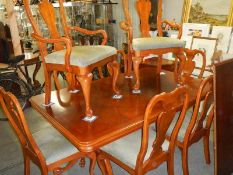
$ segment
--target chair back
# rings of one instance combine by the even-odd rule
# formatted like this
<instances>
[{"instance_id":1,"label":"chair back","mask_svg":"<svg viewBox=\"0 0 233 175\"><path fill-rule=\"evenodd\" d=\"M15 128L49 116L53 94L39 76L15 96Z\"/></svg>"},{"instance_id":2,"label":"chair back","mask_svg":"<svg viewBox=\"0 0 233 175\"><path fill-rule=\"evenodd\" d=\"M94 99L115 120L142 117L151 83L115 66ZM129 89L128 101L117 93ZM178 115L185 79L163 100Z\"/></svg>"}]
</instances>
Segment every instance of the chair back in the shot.
<instances>
[{"instance_id":1,"label":"chair back","mask_svg":"<svg viewBox=\"0 0 233 175\"><path fill-rule=\"evenodd\" d=\"M162 20L161 22L162 16L162 0L158 0L157 4L152 4L151 1L152 0L136 0L135 6L137 11L140 22L140 25L141 37L150 37L149 30L150 32L150 28L149 19L151 13L152 7L152 5L156 5L157 13L155 21L157 21L157 28L159 36L162 36ZM130 39L134 38L133 37L133 26L132 19L129 12L129 0L122 0L122 3L125 17L125 21L121 22L120 25L122 29L128 31L129 36L127 37Z\"/></svg>"},{"instance_id":2,"label":"chair back","mask_svg":"<svg viewBox=\"0 0 233 175\"><path fill-rule=\"evenodd\" d=\"M55 39L57 39L61 37L60 33L59 32L56 20L55 10L51 2L48 1L50 0L42 0L36 5L38 9L39 16L42 17L43 20L49 32L50 38ZM33 13L30 6L30 0L23 0L25 9L26 12L29 20L32 26L34 33L35 34L43 38L43 32L41 31L41 27L39 23L39 20L34 18L37 15L33 14ZM64 34L64 36L69 38L70 39L71 39L70 35L67 29L67 25L65 16L65 12L63 4L63 0L59 0L59 12ZM64 44L62 43L55 43L54 46L54 50L59 50L64 49ZM38 44L41 50L42 48L43 52L47 52L46 47L46 46L43 42L43 45L40 41Z\"/></svg>"},{"instance_id":3,"label":"chair back","mask_svg":"<svg viewBox=\"0 0 233 175\"><path fill-rule=\"evenodd\" d=\"M31 156L32 160L36 163L45 164L45 160L31 133L27 124L24 114L20 105L17 99L13 94L9 92L5 92L5 91L1 86L0 88L0 101L2 108L10 123L17 135L22 147L23 153L27 152L26 153Z\"/></svg>"},{"instance_id":4,"label":"chair back","mask_svg":"<svg viewBox=\"0 0 233 175\"><path fill-rule=\"evenodd\" d=\"M184 141L189 142L187 141L193 140L194 142L199 139L200 136L202 136L201 132L203 132L203 130L209 130L211 126L211 124L213 120L214 115L213 96L213 76L210 76L205 79L202 82L198 91L197 98L196 96L196 101L191 119L191 120L188 127L184 137Z\"/></svg>"},{"instance_id":5,"label":"chair back","mask_svg":"<svg viewBox=\"0 0 233 175\"><path fill-rule=\"evenodd\" d=\"M205 71L206 65L206 55L203 51L195 49L196 50L184 49L186 55L186 59L183 63L185 64L180 64L180 62L178 62L178 58L176 58L175 64L175 68L174 73L178 76L182 76L186 78L192 77L195 70L195 69L199 69L200 70L197 76L200 80L202 78ZM199 61L203 64L200 67L200 64L197 68L197 63L195 61L195 56L197 55L201 55L201 57L199 58L203 59Z\"/></svg>"},{"instance_id":6,"label":"chair back","mask_svg":"<svg viewBox=\"0 0 233 175\"><path fill-rule=\"evenodd\" d=\"M175 142L176 138L185 116L188 105L189 99L189 95L185 87L181 87L169 93L163 93L152 98L148 104L146 110L144 118L143 133L141 146L140 151L137 158L137 167L142 167L142 165L146 169L150 169L149 167L153 168L153 159L157 159L159 155L163 152L162 146L166 139L166 134L168 129L170 125L173 121L177 112L177 111L181 110L180 115L177 120L171 135L171 141L169 142L168 153L173 156L175 146ZM148 160L145 161L147 162L143 165L144 159L147 152L148 144L149 126L156 118L156 137L152 145L153 149Z\"/></svg>"}]
</instances>

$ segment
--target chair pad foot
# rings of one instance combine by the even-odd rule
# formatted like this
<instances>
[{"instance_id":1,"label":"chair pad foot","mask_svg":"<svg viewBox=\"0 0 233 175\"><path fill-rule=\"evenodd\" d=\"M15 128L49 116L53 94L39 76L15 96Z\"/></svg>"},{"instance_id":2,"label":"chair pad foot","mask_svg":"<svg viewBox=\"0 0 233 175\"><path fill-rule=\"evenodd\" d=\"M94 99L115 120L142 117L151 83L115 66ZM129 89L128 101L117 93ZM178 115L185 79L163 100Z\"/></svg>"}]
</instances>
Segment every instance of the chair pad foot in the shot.
<instances>
[{"instance_id":1,"label":"chair pad foot","mask_svg":"<svg viewBox=\"0 0 233 175\"><path fill-rule=\"evenodd\" d=\"M133 79L133 76L131 75L129 76L125 76L126 79Z\"/></svg>"},{"instance_id":2,"label":"chair pad foot","mask_svg":"<svg viewBox=\"0 0 233 175\"><path fill-rule=\"evenodd\" d=\"M120 95L116 94L112 96L112 99L118 99L116 100L121 99L122 99L123 95Z\"/></svg>"},{"instance_id":3,"label":"chair pad foot","mask_svg":"<svg viewBox=\"0 0 233 175\"><path fill-rule=\"evenodd\" d=\"M83 121L89 122L90 123L96 120L97 118L97 116L85 116L83 119Z\"/></svg>"},{"instance_id":4,"label":"chair pad foot","mask_svg":"<svg viewBox=\"0 0 233 175\"><path fill-rule=\"evenodd\" d=\"M74 94L80 92L80 90L76 89L74 90L69 90L69 93Z\"/></svg>"},{"instance_id":5,"label":"chair pad foot","mask_svg":"<svg viewBox=\"0 0 233 175\"><path fill-rule=\"evenodd\" d=\"M50 102L49 104L42 104L43 107L47 107L51 106L55 104L54 102Z\"/></svg>"},{"instance_id":6,"label":"chair pad foot","mask_svg":"<svg viewBox=\"0 0 233 175\"><path fill-rule=\"evenodd\" d=\"M132 93L135 94L140 94L141 92L140 88L139 90L134 90L136 89L132 90Z\"/></svg>"}]
</instances>

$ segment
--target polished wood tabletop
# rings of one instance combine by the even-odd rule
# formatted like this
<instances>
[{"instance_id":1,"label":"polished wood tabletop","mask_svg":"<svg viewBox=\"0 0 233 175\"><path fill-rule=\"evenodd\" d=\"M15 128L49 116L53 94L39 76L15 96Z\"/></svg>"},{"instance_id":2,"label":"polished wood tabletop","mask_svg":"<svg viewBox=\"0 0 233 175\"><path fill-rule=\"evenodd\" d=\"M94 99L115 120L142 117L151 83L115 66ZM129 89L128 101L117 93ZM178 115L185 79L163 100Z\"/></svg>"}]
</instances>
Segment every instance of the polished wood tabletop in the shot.
<instances>
[{"instance_id":1,"label":"polished wood tabletop","mask_svg":"<svg viewBox=\"0 0 233 175\"><path fill-rule=\"evenodd\" d=\"M85 102L82 93L72 94L66 89L63 89L59 91L53 91L51 101L55 104L49 107L45 107L41 104L44 102L44 94L35 96L30 99L33 108L39 112L58 130L83 152L89 152L94 151L102 146L142 127L144 114L146 106L150 99L155 95L164 92L170 92L180 85L174 80L174 76L172 72L164 71L157 77L155 73L155 68L141 68L141 86L142 94L132 94L132 88L135 82L134 79L126 79L122 73L118 80L118 85L124 98L118 100L112 99L113 93L111 89L112 84L111 78L106 78L95 81L93 83L91 91L92 105L94 113L98 118L91 123L82 120L85 114ZM186 84L190 93L190 105L194 104L198 87L200 86L200 79L191 79Z\"/></svg>"}]
</instances>

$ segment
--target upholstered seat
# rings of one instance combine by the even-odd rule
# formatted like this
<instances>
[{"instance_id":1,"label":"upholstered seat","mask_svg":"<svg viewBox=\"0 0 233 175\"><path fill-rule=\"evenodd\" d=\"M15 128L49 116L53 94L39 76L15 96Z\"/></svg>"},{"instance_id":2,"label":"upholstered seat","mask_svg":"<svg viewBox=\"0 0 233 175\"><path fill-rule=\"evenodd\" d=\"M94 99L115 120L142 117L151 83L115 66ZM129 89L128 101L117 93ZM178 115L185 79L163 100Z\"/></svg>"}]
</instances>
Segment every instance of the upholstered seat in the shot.
<instances>
[{"instance_id":1,"label":"upholstered seat","mask_svg":"<svg viewBox=\"0 0 233 175\"><path fill-rule=\"evenodd\" d=\"M137 167L136 166L136 162L139 151L140 151L142 134L142 130L137 130L131 134L126 136L111 143L107 145L100 149L107 153L117 158L127 165L133 168ZM149 130L148 147L145 159L146 160L148 159L153 149L152 145L156 137L156 133L153 126L150 126ZM168 150L169 142L165 140L164 144L162 145L163 151L167 151Z\"/></svg>"},{"instance_id":2,"label":"upholstered seat","mask_svg":"<svg viewBox=\"0 0 233 175\"><path fill-rule=\"evenodd\" d=\"M72 47L72 51L70 57L70 64L73 66L85 67L95 63L102 60L106 58L117 54L117 52L116 48L110 46L102 45L99 45L95 46L78 46ZM64 59L66 51L66 49L64 50L62 50L54 52L46 56L45 59L46 63L59 64L65 65Z\"/></svg>"},{"instance_id":3,"label":"upholstered seat","mask_svg":"<svg viewBox=\"0 0 233 175\"><path fill-rule=\"evenodd\" d=\"M167 48L184 48L185 46L185 41L179 40L179 39L164 37L156 37L152 38L146 37L144 38L137 38L133 39L132 44L132 46L135 51L146 50L156 49Z\"/></svg>"},{"instance_id":4,"label":"upholstered seat","mask_svg":"<svg viewBox=\"0 0 233 175\"><path fill-rule=\"evenodd\" d=\"M44 156L46 161L46 164L50 164L57 161L72 155L78 152L79 152L77 148L72 145L68 140L55 129L51 126L51 127L44 128L44 129L40 131L33 134L33 136L37 144Z\"/></svg>"}]
</instances>

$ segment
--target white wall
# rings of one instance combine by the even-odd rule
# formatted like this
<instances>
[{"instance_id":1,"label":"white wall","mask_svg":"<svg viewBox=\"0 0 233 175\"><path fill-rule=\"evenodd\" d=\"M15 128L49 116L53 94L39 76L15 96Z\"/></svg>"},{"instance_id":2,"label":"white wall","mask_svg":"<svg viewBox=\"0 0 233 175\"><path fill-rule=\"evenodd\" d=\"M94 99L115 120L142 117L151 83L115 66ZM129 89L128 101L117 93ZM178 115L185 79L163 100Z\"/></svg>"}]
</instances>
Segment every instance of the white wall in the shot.
<instances>
[{"instance_id":1,"label":"white wall","mask_svg":"<svg viewBox=\"0 0 233 175\"><path fill-rule=\"evenodd\" d=\"M164 0L163 3L164 3L163 12L163 19L166 19L171 20L176 19L174 20L178 23L181 23L181 21L183 5L184 0Z\"/></svg>"}]
</instances>

